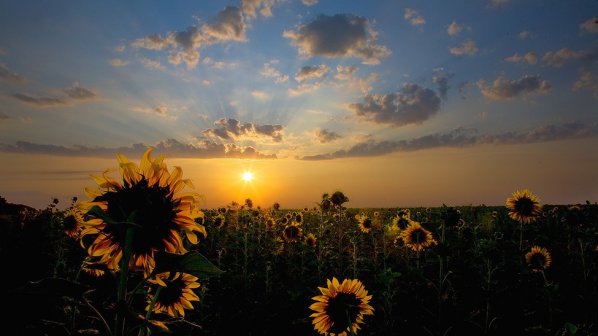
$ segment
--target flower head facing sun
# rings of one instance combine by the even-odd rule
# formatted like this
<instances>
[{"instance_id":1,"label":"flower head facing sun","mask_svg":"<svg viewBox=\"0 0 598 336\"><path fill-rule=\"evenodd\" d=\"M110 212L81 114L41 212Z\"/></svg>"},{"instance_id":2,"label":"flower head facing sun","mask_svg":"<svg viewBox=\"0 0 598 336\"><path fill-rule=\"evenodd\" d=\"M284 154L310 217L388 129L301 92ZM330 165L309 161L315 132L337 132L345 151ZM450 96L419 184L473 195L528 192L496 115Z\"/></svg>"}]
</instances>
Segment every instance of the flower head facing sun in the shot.
<instances>
[{"instance_id":1,"label":"flower head facing sun","mask_svg":"<svg viewBox=\"0 0 598 336\"><path fill-rule=\"evenodd\" d=\"M313 319L314 329L321 334L345 336L349 334L356 334L360 328L360 324L364 324L363 317L366 315L373 315L374 309L369 303L372 297L368 292L360 281L356 279L344 279L341 284L335 277L331 280L327 280L327 288L319 288L322 295L313 297L314 302L309 308L315 312L310 315Z\"/></svg>"},{"instance_id":2,"label":"flower head facing sun","mask_svg":"<svg viewBox=\"0 0 598 336\"><path fill-rule=\"evenodd\" d=\"M431 232L422 227L420 223L414 221L410 221L405 230L402 231L399 236L403 241L405 246L409 247L412 250L418 252L422 251L436 245L437 243L433 236Z\"/></svg>"},{"instance_id":3,"label":"flower head facing sun","mask_svg":"<svg viewBox=\"0 0 598 336\"><path fill-rule=\"evenodd\" d=\"M184 309L193 309L191 301L199 301L199 297L194 293L193 289L200 287L197 277L191 275L186 273L175 272L165 272L157 274L153 279L147 280L153 284L161 287L159 292L150 293L148 298L150 303L146 308L146 312L150 310L151 302L155 301L153 308L153 313L163 313L173 317L185 317Z\"/></svg>"},{"instance_id":4,"label":"flower head facing sun","mask_svg":"<svg viewBox=\"0 0 598 336\"><path fill-rule=\"evenodd\" d=\"M312 248L315 248L317 243L317 239L313 233L309 233L305 238L305 244Z\"/></svg>"},{"instance_id":5,"label":"flower head facing sun","mask_svg":"<svg viewBox=\"0 0 598 336\"><path fill-rule=\"evenodd\" d=\"M373 223L371 218L364 214L360 214L362 215L355 215L356 220L357 219L359 227L363 233L369 233L373 227Z\"/></svg>"},{"instance_id":6,"label":"flower head facing sun","mask_svg":"<svg viewBox=\"0 0 598 336\"><path fill-rule=\"evenodd\" d=\"M297 242L298 240L302 235L302 230L298 225L292 224L288 224L284 229L282 233L284 238L286 242Z\"/></svg>"},{"instance_id":7,"label":"flower head facing sun","mask_svg":"<svg viewBox=\"0 0 598 336\"><path fill-rule=\"evenodd\" d=\"M79 209L73 207L65 211L64 210L63 218L61 224L64 231L68 236L74 239L78 239L82 230L82 224L84 221L83 215Z\"/></svg>"},{"instance_id":8,"label":"flower head facing sun","mask_svg":"<svg viewBox=\"0 0 598 336\"><path fill-rule=\"evenodd\" d=\"M112 270L118 269L123 253L127 228L133 228L133 239L131 245L132 255L129 266L132 270L143 270L147 276L155 267L154 254L159 251L174 253L186 253L180 233L183 233L192 244L198 243L197 233L207 236L204 226L196 223L194 219L204 216L198 206L199 196L194 192L181 192L187 186L192 187L191 181L182 178L182 169L176 166L170 173L161 156L153 161L150 156L153 148L149 148L143 156L139 166L129 160L123 155L117 155L122 179L122 183L116 181L105 172L101 177L93 177L100 189L96 190L85 189L89 196L93 197L92 201L84 203L79 207L87 211L96 206L100 207L110 220L103 218L93 218L85 222L81 237L91 235L94 239L87 251L93 257L101 257L100 262L106 264Z\"/></svg>"},{"instance_id":9,"label":"flower head facing sun","mask_svg":"<svg viewBox=\"0 0 598 336\"><path fill-rule=\"evenodd\" d=\"M533 246L530 251L526 253L525 258L527 263L534 272L540 272L545 270L549 268L552 262L552 259L550 254L546 248L537 246Z\"/></svg>"},{"instance_id":10,"label":"flower head facing sun","mask_svg":"<svg viewBox=\"0 0 598 336\"><path fill-rule=\"evenodd\" d=\"M540 206L538 197L525 188L523 191L517 191L512 194L512 197L509 197L506 202L506 206L509 210L509 215L511 218L524 224L528 224L534 222L541 214L542 207Z\"/></svg>"}]
</instances>

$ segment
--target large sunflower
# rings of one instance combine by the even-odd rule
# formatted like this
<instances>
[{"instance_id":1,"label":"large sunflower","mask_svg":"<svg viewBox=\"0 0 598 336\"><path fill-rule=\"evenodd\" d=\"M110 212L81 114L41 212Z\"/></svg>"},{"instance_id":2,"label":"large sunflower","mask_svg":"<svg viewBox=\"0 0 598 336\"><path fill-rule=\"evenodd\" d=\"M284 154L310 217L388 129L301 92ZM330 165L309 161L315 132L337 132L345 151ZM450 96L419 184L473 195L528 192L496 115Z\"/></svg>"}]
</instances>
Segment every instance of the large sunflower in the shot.
<instances>
[{"instance_id":1,"label":"large sunflower","mask_svg":"<svg viewBox=\"0 0 598 336\"><path fill-rule=\"evenodd\" d=\"M185 317L184 309L194 309L190 301L199 301L199 297L193 292L193 289L200 287L197 277L191 275L186 273L175 272L165 272L157 274L153 279L147 280L151 283L161 287L159 292L150 293L148 298L150 303L146 308L146 312L150 310L151 302L155 300L152 311L156 313L163 313L175 317ZM155 298L156 293L158 293L157 297Z\"/></svg>"},{"instance_id":2,"label":"large sunflower","mask_svg":"<svg viewBox=\"0 0 598 336\"><path fill-rule=\"evenodd\" d=\"M550 254L546 248L537 246L533 246L530 251L526 253L525 258L527 263L534 272L540 272L545 270L550 267L551 263L552 263L552 259Z\"/></svg>"},{"instance_id":3,"label":"large sunflower","mask_svg":"<svg viewBox=\"0 0 598 336\"><path fill-rule=\"evenodd\" d=\"M187 186L192 187L190 180L182 179L182 169L176 166L170 173L161 156L152 161L150 156L153 148L149 148L143 155L139 166L129 160L123 155L117 155L122 179L122 184L109 176L107 171L100 177L93 177L99 188L95 190L87 188L86 192L94 200L80 204L80 208L88 212L93 206L99 206L108 218L93 218L85 222L81 237L90 236L94 239L87 249L90 256L101 257L100 262L106 264L109 269L118 269L123 253L127 228L133 228L132 252L129 268L135 270L142 270L148 276L155 267L154 254L159 251L174 253L186 253L180 233L184 232L188 240L195 245L198 241L197 233L207 236L204 226L196 223L195 218L204 217L198 206L199 195L192 192L181 192Z\"/></svg>"},{"instance_id":4,"label":"large sunflower","mask_svg":"<svg viewBox=\"0 0 598 336\"><path fill-rule=\"evenodd\" d=\"M286 242L297 242L298 240L302 235L302 230L298 225L294 224L288 224L283 230L282 235Z\"/></svg>"},{"instance_id":5,"label":"large sunflower","mask_svg":"<svg viewBox=\"0 0 598 336\"><path fill-rule=\"evenodd\" d=\"M540 206L538 197L525 188L523 191L515 191L506 201L506 206L509 210L509 216L513 219L525 224L528 224L535 221L537 217L541 215L541 211L542 207Z\"/></svg>"},{"instance_id":6,"label":"large sunflower","mask_svg":"<svg viewBox=\"0 0 598 336\"><path fill-rule=\"evenodd\" d=\"M420 222L410 221L405 230L402 231L399 236L403 241L405 245L414 251L418 252L424 250L437 244L436 240L433 237L432 233L421 226Z\"/></svg>"},{"instance_id":7,"label":"large sunflower","mask_svg":"<svg viewBox=\"0 0 598 336\"><path fill-rule=\"evenodd\" d=\"M315 302L309 308L315 312L309 316L313 318L314 329L321 334L345 336L351 333L356 334L363 322L363 315L373 315L374 309L369 303L372 297L368 292L360 281L356 279L344 279L341 284L335 277L331 280L327 280L327 288L319 287L321 295L312 298Z\"/></svg>"},{"instance_id":8,"label":"large sunflower","mask_svg":"<svg viewBox=\"0 0 598 336\"><path fill-rule=\"evenodd\" d=\"M84 221L83 215L79 209L75 208L70 208L63 212L62 228L67 235L72 238L78 239L82 230L82 224Z\"/></svg>"},{"instance_id":9,"label":"large sunflower","mask_svg":"<svg viewBox=\"0 0 598 336\"><path fill-rule=\"evenodd\" d=\"M369 233L373 227L373 223L371 218L364 214L360 214L362 215L354 215L357 220L360 228L363 233Z\"/></svg>"}]
</instances>

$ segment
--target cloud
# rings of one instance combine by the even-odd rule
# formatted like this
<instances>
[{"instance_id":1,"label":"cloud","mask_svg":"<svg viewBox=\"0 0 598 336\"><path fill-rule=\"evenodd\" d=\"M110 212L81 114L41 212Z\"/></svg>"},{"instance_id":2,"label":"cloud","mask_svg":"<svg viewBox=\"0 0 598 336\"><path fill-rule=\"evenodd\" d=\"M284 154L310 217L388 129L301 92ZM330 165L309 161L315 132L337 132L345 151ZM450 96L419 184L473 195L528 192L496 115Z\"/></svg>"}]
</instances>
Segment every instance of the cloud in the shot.
<instances>
[{"instance_id":1,"label":"cloud","mask_svg":"<svg viewBox=\"0 0 598 336\"><path fill-rule=\"evenodd\" d=\"M2 80L11 83L22 83L26 82L26 78L23 76L17 73L13 72L4 64L0 63L0 80Z\"/></svg>"},{"instance_id":2,"label":"cloud","mask_svg":"<svg viewBox=\"0 0 598 336\"><path fill-rule=\"evenodd\" d=\"M523 39L531 38L530 37L532 36L531 33L532 32L526 31L522 31L517 34L517 38L524 40Z\"/></svg>"},{"instance_id":3,"label":"cloud","mask_svg":"<svg viewBox=\"0 0 598 336\"><path fill-rule=\"evenodd\" d=\"M302 0L302 3L307 6L312 6L317 4L319 0Z\"/></svg>"},{"instance_id":4,"label":"cloud","mask_svg":"<svg viewBox=\"0 0 598 336\"><path fill-rule=\"evenodd\" d=\"M206 45L231 41L243 42L245 39L246 25L240 8L228 6L223 10L218 13L216 19L199 27L193 26L188 27L185 31L175 31L167 33L165 38L158 34L152 34L142 38L137 39L130 44L137 49L141 48L151 50L162 50L167 49L170 51L169 60L170 64L178 65L184 62L189 69L195 68L199 61L200 57L199 49Z\"/></svg>"},{"instance_id":5,"label":"cloud","mask_svg":"<svg viewBox=\"0 0 598 336\"><path fill-rule=\"evenodd\" d=\"M306 57L320 56L328 58L349 57L355 57L361 59L363 64L378 64L381 59L390 55L390 52L385 46L376 44L377 32L374 31L366 18L349 14L337 14L333 16L320 15L313 21L300 26L294 31L284 31L283 36L291 40L291 44L297 47L300 55Z\"/></svg>"},{"instance_id":6,"label":"cloud","mask_svg":"<svg viewBox=\"0 0 598 336\"><path fill-rule=\"evenodd\" d=\"M352 78L353 74L357 71L357 67L353 66L347 66L337 65L336 70L337 70L337 74L335 76L336 79L341 80L348 80Z\"/></svg>"},{"instance_id":7,"label":"cloud","mask_svg":"<svg viewBox=\"0 0 598 336\"><path fill-rule=\"evenodd\" d=\"M495 134L479 135L476 129L458 128L446 133L435 133L407 140L374 141L372 140L358 143L347 149L339 150L334 152L303 157L302 160L323 160L339 158L380 156L396 152L404 152L447 147L459 148L487 144L501 145L508 144L523 144L561 140L589 138L598 136L598 124L585 124L576 122L557 125L549 125L540 127L524 132L506 132Z\"/></svg>"},{"instance_id":8,"label":"cloud","mask_svg":"<svg viewBox=\"0 0 598 336\"><path fill-rule=\"evenodd\" d=\"M589 90L593 93L594 97L598 98L598 77L589 71L583 71L580 76L580 79L574 83L573 88L575 91L580 90Z\"/></svg>"},{"instance_id":9,"label":"cloud","mask_svg":"<svg viewBox=\"0 0 598 336\"><path fill-rule=\"evenodd\" d=\"M272 60L270 61L265 63L260 73L261 75L266 77L273 78L276 84L277 83L284 83L288 81L290 76L282 74L279 70L278 70L273 67L273 64L277 64L280 62L277 60Z\"/></svg>"},{"instance_id":10,"label":"cloud","mask_svg":"<svg viewBox=\"0 0 598 336\"><path fill-rule=\"evenodd\" d=\"M542 58L544 64L556 68L561 67L566 63L571 60L594 61L598 60L598 49L588 50L583 50L575 51L568 48L563 48L556 51L550 51L546 52Z\"/></svg>"},{"instance_id":11,"label":"cloud","mask_svg":"<svg viewBox=\"0 0 598 336\"><path fill-rule=\"evenodd\" d=\"M580 29L587 32L592 33L598 33L598 17L594 17L589 19L580 24Z\"/></svg>"},{"instance_id":12,"label":"cloud","mask_svg":"<svg viewBox=\"0 0 598 336\"><path fill-rule=\"evenodd\" d=\"M494 8L499 7L505 5L511 1L509 0L490 0L489 7Z\"/></svg>"},{"instance_id":13,"label":"cloud","mask_svg":"<svg viewBox=\"0 0 598 336\"><path fill-rule=\"evenodd\" d=\"M110 64L114 67L122 67L127 65L128 63L128 62L121 59L115 58L109 60L109 64Z\"/></svg>"},{"instance_id":14,"label":"cloud","mask_svg":"<svg viewBox=\"0 0 598 336\"><path fill-rule=\"evenodd\" d=\"M270 99L270 96L265 92L263 91L255 90L251 92L251 95L258 100L263 101L265 101Z\"/></svg>"},{"instance_id":15,"label":"cloud","mask_svg":"<svg viewBox=\"0 0 598 336\"><path fill-rule=\"evenodd\" d=\"M146 67L152 69L161 71L165 71L165 68L160 62L152 60L146 58L142 58L138 61Z\"/></svg>"},{"instance_id":16,"label":"cloud","mask_svg":"<svg viewBox=\"0 0 598 336\"><path fill-rule=\"evenodd\" d=\"M71 87L63 89L63 91L67 96L69 98L77 100L89 100L95 98L97 95L92 91L88 89L81 87L79 83L75 82Z\"/></svg>"},{"instance_id":17,"label":"cloud","mask_svg":"<svg viewBox=\"0 0 598 336\"><path fill-rule=\"evenodd\" d=\"M537 63L538 61L538 57L536 53L534 52L528 52L527 54L521 55L517 53L504 59L505 61L513 63L517 63L526 62L529 64L533 65Z\"/></svg>"},{"instance_id":18,"label":"cloud","mask_svg":"<svg viewBox=\"0 0 598 336\"><path fill-rule=\"evenodd\" d=\"M461 45L457 47L450 48L449 50L451 54L458 56L464 56L462 55L472 56L476 54L478 50L476 44L473 40L469 39L461 43Z\"/></svg>"},{"instance_id":19,"label":"cloud","mask_svg":"<svg viewBox=\"0 0 598 336\"><path fill-rule=\"evenodd\" d=\"M483 80L478 81L477 86L485 97L495 100L513 99L519 96L527 96L537 94L545 94L549 92L551 88L551 83L547 80L542 80L540 76L536 75L526 75L521 78L514 80L509 80L501 76L494 80L490 86Z\"/></svg>"},{"instance_id":20,"label":"cloud","mask_svg":"<svg viewBox=\"0 0 598 336\"><path fill-rule=\"evenodd\" d=\"M382 124L387 124L396 127L411 124L420 124L437 113L440 107L440 99L434 91L415 84L408 83L404 85L402 89L395 93L383 94L367 94L364 98L364 103L354 103L349 105L349 108L358 116L366 120Z\"/></svg>"},{"instance_id":21,"label":"cloud","mask_svg":"<svg viewBox=\"0 0 598 336\"><path fill-rule=\"evenodd\" d=\"M193 144L184 144L174 139L168 139L159 142L154 146L154 153L164 154L169 157L192 158L233 158L256 159L275 159L277 154L267 154L261 153L251 146L239 146L232 144L221 144L206 140L200 140ZM118 153L133 157L142 155L148 146L142 143L133 144L132 146L111 148L103 147L90 147L82 145L75 145L71 147L60 146L48 144L40 144L23 141L19 141L14 144L10 144L0 143L0 152L15 153L44 154L63 156L80 157L113 157Z\"/></svg>"},{"instance_id":22,"label":"cloud","mask_svg":"<svg viewBox=\"0 0 598 336\"><path fill-rule=\"evenodd\" d=\"M303 66L296 75L295 78L296 81L301 82L313 79L320 79L324 77L328 73L330 69L327 65L324 64L316 66Z\"/></svg>"},{"instance_id":23,"label":"cloud","mask_svg":"<svg viewBox=\"0 0 598 336\"><path fill-rule=\"evenodd\" d=\"M288 91L289 96L294 97L311 92L318 90L321 86L322 85L318 82L314 82L316 83L300 83L297 87L293 88L289 88Z\"/></svg>"},{"instance_id":24,"label":"cloud","mask_svg":"<svg viewBox=\"0 0 598 336\"><path fill-rule=\"evenodd\" d=\"M440 96L443 100L446 100L447 98L448 89L450 88L449 84L450 78L451 80L454 75L452 74L448 74L444 75L440 75L434 76L432 78L432 82L437 85Z\"/></svg>"},{"instance_id":25,"label":"cloud","mask_svg":"<svg viewBox=\"0 0 598 336\"><path fill-rule=\"evenodd\" d=\"M269 139L275 142L281 142L283 138L283 125L261 125L250 123L242 123L236 119L222 118L214 122L215 128L206 130L201 133L206 136L223 140L235 140L242 137L264 138Z\"/></svg>"},{"instance_id":26,"label":"cloud","mask_svg":"<svg viewBox=\"0 0 598 336\"><path fill-rule=\"evenodd\" d=\"M117 52L124 52L125 48L126 50L126 45L124 44L120 44L118 45L113 49Z\"/></svg>"},{"instance_id":27,"label":"cloud","mask_svg":"<svg viewBox=\"0 0 598 336\"><path fill-rule=\"evenodd\" d=\"M459 24L455 21L453 21L447 28L447 34L450 36L454 36L452 37L459 35L461 31L465 28L465 25L461 25Z\"/></svg>"},{"instance_id":28,"label":"cloud","mask_svg":"<svg viewBox=\"0 0 598 336\"><path fill-rule=\"evenodd\" d=\"M406 8L404 12L404 19L408 21L411 25L416 26L421 26L425 24L426 22L423 16L422 16L416 11L412 9L408 8Z\"/></svg>"},{"instance_id":29,"label":"cloud","mask_svg":"<svg viewBox=\"0 0 598 336\"><path fill-rule=\"evenodd\" d=\"M323 144L325 143L329 143L335 140L342 138L338 133L324 129L316 129L314 132L315 137L318 142Z\"/></svg>"},{"instance_id":30,"label":"cloud","mask_svg":"<svg viewBox=\"0 0 598 336\"><path fill-rule=\"evenodd\" d=\"M11 95L12 97L17 99L23 102L41 107L53 106L58 105L63 105L67 104L66 99L59 97L35 97L25 93L16 93Z\"/></svg>"},{"instance_id":31,"label":"cloud","mask_svg":"<svg viewBox=\"0 0 598 336\"><path fill-rule=\"evenodd\" d=\"M260 14L265 17L272 17L272 7L280 0L241 0L241 7L244 15L249 18L255 18L257 15L258 10Z\"/></svg>"}]
</instances>

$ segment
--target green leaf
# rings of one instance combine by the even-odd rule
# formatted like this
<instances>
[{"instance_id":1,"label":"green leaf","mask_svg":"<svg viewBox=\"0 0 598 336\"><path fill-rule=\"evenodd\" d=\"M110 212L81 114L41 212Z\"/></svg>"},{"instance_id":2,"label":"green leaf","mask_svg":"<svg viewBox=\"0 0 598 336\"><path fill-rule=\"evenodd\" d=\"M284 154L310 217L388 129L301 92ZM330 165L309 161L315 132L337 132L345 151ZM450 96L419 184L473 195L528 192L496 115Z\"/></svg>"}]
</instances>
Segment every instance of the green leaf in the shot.
<instances>
[{"instance_id":1,"label":"green leaf","mask_svg":"<svg viewBox=\"0 0 598 336\"><path fill-rule=\"evenodd\" d=\"M196 251L191 251L184 255L162 252L158 253L155 257L156 263L156 267L153 273L170 272L182 272L187 273L202 279L206 279L213 276L218 276L224 272L221 270L212 263L203 255Z\"/></svg>"},{"instance_id":2,"label":"green leaf","mask_svg":"<svg viewBox=\"0 0 598 336\"><path fill-rule=\"evenodd\" d=\"M107 213L98 206L94 205L91 209L88 210L87 215L89 215L102 220L107 223L114 223L115 221L110 217L109 217Z\"/></svg>"},{"instance_id":3,"label":"green leaf","mask_svg":"<svg viewBox=\"0 0 598 336\"><path fill-rule=\"evenodd\" d=\"M566 322L565 324L565 328L569 335L575 335L577 333L578 329L578 327L572 323Z\"/></svg>"}]
</instances>

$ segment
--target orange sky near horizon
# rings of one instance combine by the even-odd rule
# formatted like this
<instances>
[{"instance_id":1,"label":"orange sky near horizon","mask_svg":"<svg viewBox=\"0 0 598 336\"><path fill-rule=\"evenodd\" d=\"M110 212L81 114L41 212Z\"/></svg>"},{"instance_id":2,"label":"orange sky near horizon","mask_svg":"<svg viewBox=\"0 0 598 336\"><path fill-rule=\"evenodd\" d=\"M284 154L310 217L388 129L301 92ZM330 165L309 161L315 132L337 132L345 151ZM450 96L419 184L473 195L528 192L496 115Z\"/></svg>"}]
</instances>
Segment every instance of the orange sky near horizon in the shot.
<instances>
[{"instance_id":1,"label":"orange sky near horizon","mask_svg":"<svg viewBox=\"0 0 598 336\"><path fill-rule=\"evenodd\" d=\"M545 204L570 204L598 201L598 153L589 149L598 147L598 139L586 139L519 145L487 145L470 148L445 148L393 154L379 157L341 159L322 161L306 161L291 159L263 160L166 158L167 167L181 166L185 177L191 179L197 192L206 197L201 207L214 208L235 201L241 203L247 198L251 198L256 206L268 207L278 201L283 208L313 207L324 192L343 191L349 198L348 207L399 207L456 205L503 205L506 198L516 189L529 188ZM70 198L74 196L84 199L84 187L94 185L90 175L100 173L109 167L116 169L117 159L67 157L26 154L2 154L0 158L4 164L0 166L0 194L10 202L42 208L55 197L60 198L60 208L68 206ZM255 176L252 182L242 180L243 171L252 171ZM137 163L140 158L129 157Z\"/></svg>"}]
</instances>

